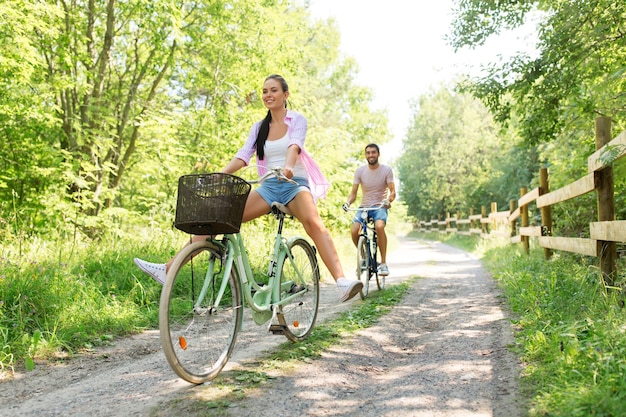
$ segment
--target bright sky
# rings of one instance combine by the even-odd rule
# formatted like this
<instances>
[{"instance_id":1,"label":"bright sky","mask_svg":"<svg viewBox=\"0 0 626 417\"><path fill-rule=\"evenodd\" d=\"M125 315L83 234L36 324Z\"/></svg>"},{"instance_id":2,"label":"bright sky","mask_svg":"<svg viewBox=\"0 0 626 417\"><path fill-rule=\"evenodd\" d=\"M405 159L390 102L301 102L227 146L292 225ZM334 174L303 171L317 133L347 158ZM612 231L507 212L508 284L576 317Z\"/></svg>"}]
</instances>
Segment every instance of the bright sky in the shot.
<instances>
[{"instance_id":1,"label":"bright sky","mask_svg":"<svg viewBox=\"0 0 626 417\"><path fill-rule=\"evenodd\" d=\"M391 143L383 146L381 157L388 155L399 155L411 116L410 101L445 82L452 81L457 74L466 73L477 75L480 65L497 60L500 55L507 56L520 50L530 50L521 32L499 36L477 51L465 51L455 54L452 48L445 43L444 36L449 33L452 19L452 0L309 0L312 17L324 19L335 18L341 33L341 49L344 54L355 58L359 66L357 83L371 88L374 93L374 108L387 110L393 137ZM391 163L391 158L382 158ZM526 34L533 29L525 29Z\"/></svg>"}]
</instances>

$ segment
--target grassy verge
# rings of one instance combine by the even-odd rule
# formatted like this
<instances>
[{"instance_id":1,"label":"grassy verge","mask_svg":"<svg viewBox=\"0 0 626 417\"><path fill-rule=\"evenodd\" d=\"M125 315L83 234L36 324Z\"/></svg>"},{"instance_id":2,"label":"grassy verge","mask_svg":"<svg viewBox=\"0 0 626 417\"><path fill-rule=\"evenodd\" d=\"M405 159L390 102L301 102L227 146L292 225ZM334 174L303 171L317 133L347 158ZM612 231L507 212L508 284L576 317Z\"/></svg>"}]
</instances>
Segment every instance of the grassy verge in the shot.
<instances>
[{"instance_id":1,"label":"grassy verge","mask_svg":"<svg viewBox=\"0 0 626 417\"><path fill-rule=\"evenodd\" d=\"M410 281L400 284L386 287L384 291L373 291L363 302L356 304L354 309L343 313L336 319L315 326L309 338L297 344L286 342L266 357L258 359L254 364L247 363L245 370L240 369L223 372L209 384L199 386L183 399L179 398L161 404L151 413L152 417L176 415L215 416L227 417L231 415L230 409L254 390L271 381L273 373L288 371L300 363L309 361L321 355L323 351L334 345L338 344L347 337L362 329L370 327L376 323L380 317L388 313L392 307L398 304L410 287Z\"/></svg>"},{"instance_id":2,"label":"grassy verge","mask_svg":"<svg viewBox=\"0 0 626 417\"><path fill-rule=\"evenodd\" d=\"M31 369L35 361L52 360L108 343L115 337L131 334L156 325L158 321L158 305L160 286L144 276L134 266L132 258L140 253L152 256L170 252L169 248L180 245L173 233L164 233L157 236L147 234L131 238L117 239L115 243L58 241L52 243L34 239L22 245L19 251L9 245L3 246L0 256L0 368L9 374L11 370Z\"/></svg>"},{"instance_id":3,"label":"grassy verge","mask_svg":"<svg viewBox=\"0 0 626 417\"><path fill-rule=\"evenodd\" d=\"M523 392L530 400L529 416L626 416L626 311L624 307L624 294L604 287L596 265L597 259L556 252L549 261L545 260L542 249L531 243L531 253L525 254L518 245L499 245L475 238L456 236L444 238L445 243L478 253L505 293L515 317L516 349L524 365L521 378Z\"/></svg>"}]
</instances>

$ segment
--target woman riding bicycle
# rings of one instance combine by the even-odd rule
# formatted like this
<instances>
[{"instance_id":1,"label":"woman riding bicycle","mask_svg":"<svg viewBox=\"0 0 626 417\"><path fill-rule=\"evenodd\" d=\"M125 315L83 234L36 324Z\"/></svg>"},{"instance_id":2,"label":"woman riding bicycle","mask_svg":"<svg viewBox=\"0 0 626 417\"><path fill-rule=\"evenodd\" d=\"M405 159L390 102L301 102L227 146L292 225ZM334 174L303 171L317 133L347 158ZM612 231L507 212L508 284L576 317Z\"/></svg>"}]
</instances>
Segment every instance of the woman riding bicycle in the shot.
<instances>
[{"instance_id":1,"label":"woman riding bicycle","mask_svg":"<svg viewBox=\"0 0 626 417\"><path fill-rule=\"evenodd\" d=\"M341 300L346 302L360 292L362 285L360 281L346 279L332 238L322 222L315 204L315 198L324 197L329 185L315 162L305 150L304 145L307 129L307 119L300 113L287 109L287 100L289 96L288 86L283 77L275 74L267 77L263 85L262 98L268 112L264 119L254 124L244 145L221 172L232 174L248 165L252 156L256 154L259 176L265 173L266 167L281 166L283 175L295 181L298 185L276 179L269 179L249 194L244 210L242 222L246 222L269 213L271 202L278 202L286 205L290 211L302 224L306 232L313 240L323 261L342 293ZM164 283L167 270L171 261L166 264L155 264L135 258L136 265L160 283ZM192 241L206 240L206 236L193 236Z\"/></svg>"}]
</instances>

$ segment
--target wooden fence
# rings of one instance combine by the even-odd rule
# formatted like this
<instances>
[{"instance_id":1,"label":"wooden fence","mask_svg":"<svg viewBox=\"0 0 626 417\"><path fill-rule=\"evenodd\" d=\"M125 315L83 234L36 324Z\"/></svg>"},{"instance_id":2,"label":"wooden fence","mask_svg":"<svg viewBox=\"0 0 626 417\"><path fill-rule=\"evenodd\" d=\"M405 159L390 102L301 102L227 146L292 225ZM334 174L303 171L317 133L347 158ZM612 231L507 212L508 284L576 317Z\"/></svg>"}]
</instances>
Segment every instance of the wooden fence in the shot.
<instances>
[{"instance_id":1,"label":"wooden fence","mask_svg":"<svg viewBox=\"0 0 626 417\"><path fill-rule=\"evenodd\" d=\"M626 242L626 220L615 220L613 162L626 155L626 130L611 140L611 119L599 116L595 121L596 152L588 157L587 166L588 174L561 188L553 191L549 190L549 174L546 168L541 169L539 175L539 187L529 191L525 188L520 189L520 198L516 201L511 199L509 210L499 212L496 203L491 203L489 214L486 207L482 207L480 214L475 214L471 208L468 218L460 218L459 212L455 217L447 216L445 220L434 219L419 222L417 228L424 232L456 233L463 235L479 235L483 237L503 236L509 238L512 243L521 243L525 251L529 252L529 237L535 237L544 251L546 258L550 257L553 250L566 251L598 258L600 267L607 285L613 285L617 269L617 242ZM553 236L551 207L555 205L592 192L596 192L598 219L589 223L589 238ZM529 207L534 204L541 211L541 225L531 226L529 219Z\"/></svg>"}]
</instances>

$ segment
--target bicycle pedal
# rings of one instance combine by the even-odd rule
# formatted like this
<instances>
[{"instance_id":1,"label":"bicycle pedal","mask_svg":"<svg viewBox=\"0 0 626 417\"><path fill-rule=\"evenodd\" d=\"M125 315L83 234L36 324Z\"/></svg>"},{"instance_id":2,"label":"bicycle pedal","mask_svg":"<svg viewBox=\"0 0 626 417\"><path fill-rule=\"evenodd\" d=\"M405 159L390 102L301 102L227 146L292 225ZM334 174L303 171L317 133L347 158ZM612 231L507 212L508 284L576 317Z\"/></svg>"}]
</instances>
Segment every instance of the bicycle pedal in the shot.
<instances>
[{"instance_id":1,"label":"bicycle pedal","mask_svg":"<svg viewBox=\"0 0 626 417\"><path fill-rule=\"evenodd\" d=\"M298 285L294 283L293 283L291 287L288 292L290 294L296 294L306 289L306 287L302 285Z\"/></svg>"},{"instance_id":2,"label":"bicycle pedal","mask_svg":"<svg viewBox=\"0 0 626 417\"><path fill-rule=\"evenodd\" d=\"M287 327L286 325L280 324L271 324L269 328L269 331L273 333L271 334L278 335L283 335L286 333Z\"/></svg>"}]
</instances>

